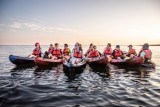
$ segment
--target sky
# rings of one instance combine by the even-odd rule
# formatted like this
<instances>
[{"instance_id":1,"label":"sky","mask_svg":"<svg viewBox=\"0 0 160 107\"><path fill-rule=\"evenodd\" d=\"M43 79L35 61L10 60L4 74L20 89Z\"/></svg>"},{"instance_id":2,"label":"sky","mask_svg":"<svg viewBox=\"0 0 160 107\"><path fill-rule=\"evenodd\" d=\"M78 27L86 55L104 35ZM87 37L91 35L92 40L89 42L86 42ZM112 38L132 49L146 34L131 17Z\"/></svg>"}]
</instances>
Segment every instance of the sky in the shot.
<instances>
[{"instance_id":1,"label":"sky","mask_svg":"<svg viewBox=\"0 0 160 107\"><path fill-rule=\"evenodd\" d=\"M152 44L160 44L160 0L0 0L0 45L31 45L35 43L35 42L39 42L43 45L48 45L51 43L57 43L62 44L67 43L71 45L75 44L76 42L80 42L81 44L86 45L93 43L97 45L106 45L107 43L125 45L131 44L136 45L147 43Z\"/></svg>"}]
</instances>

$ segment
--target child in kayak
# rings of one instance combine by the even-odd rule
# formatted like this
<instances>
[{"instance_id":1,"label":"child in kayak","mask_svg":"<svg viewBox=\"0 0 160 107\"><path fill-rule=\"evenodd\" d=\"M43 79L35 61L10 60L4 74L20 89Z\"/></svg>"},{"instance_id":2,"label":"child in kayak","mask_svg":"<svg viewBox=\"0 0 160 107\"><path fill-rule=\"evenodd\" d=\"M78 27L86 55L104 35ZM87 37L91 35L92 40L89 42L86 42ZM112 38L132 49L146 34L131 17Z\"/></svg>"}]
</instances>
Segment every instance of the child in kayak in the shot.
<instances>
[{"instance_id":1,"label":"child in kayak","mask_svg":"<svg viewBox=\"0 0 160 107\"><path fill-rule=\"evenodd\" d=\"M113 51L112 55L114 59L123 59L124 57L123 58L123 53L120 49L120 45L116 45L116 47Z\"/></svg>"},{"instance_id":2,"label":"child in kayak","mask_svg":"<svg viewBox=\"0 0 160 107\"><path fill-rule=\"evenodd\" d=\"M100 57L100 55L98 51L99 50L97 50L95 45L93 45L93 49L91 50L87 56L88 57L92 58L96 57Z\"/></svg>"},{"instance_id":3,"label":"child in kayak","mask_svg":"<svg viewBox=\"0 0 160 107\"><path fill-rule=\"evenodd\" d=\"M29 58L40 57L41 57L42 52L41 49L40 45L37 41L37 43L35 43L35 49L34 49L32 54L28 56Z\"/></svg>"},{"instance_id":4,"label":"child in kayak","mask_svg":"<svg viewBox=\"0 0 160 107\"><path fill-rule=\"evenodd\" d=\"M48 50L48 53L51 53L54 48L52 43L51 45L50 43L50 46Z\"/></svg>"},{"instance_id":5,"label":"child in kayak","mask_svg":"<svg viewBox=\"0 0 160 107\"><path fill-rule=\"evenodd\" d=\"M89 47L89 48L85 54L86 57L88 55L91 50L92 52L93 46L92 42Z\"/></svg>"},{"instance_id":6,"label":"child in kayak","mask_svg":"<svg viewBox=\"0 0 160 107\"><path fill-rule=\"evenodd\" d=\"M68 44L64 44L63 55L66 56L66 55L70 56L71 52L72 51L68 48Z\"/></svg>"},{"instance_id":7,"label":"child in kayak","mask_svg":"<svg viewBox=\"0 0 160 107\"><path fill-rule=\"evenodd\" d=\"M48 56L52 51L54 49L53 44L50 44L50 46L48 50L49 51L45 51L44 58L48 58Z\"/></svg>"},{"instance_id":8,"label":"child in kayak","mask_svg":"<svg viewBox=\"0 0 160 107\"><path fill-rule=\"evenodd\" d=\"M63 60L67 60L67 62L70 58L71 52L70 48L68 48L68 44L64 44L63 55Z\"/></svg>"},{"instance_id":9,"label":"child in kayak","mask_svg":"<svg viewBox=\"0 0 160 107\"><path fill-rule=\"evenodd\" d=\"M50 58L53 59L58 59L62 58L62 49L59 48L59 44L57 43L55 43L55 46L51 53L47 56Z\"/></svg>"},{"instance_id":10,"label":"child in kayak","mask_svg":"<svg viewBox=\"0 0 160 107\"><path fill-rule=\"evenodd\" d=\"M129 47L129 50L127 54L125 55L131 58L134 56L138 55L137 54L135 50L135 48L134 50L132 45L127 46Z\"/></svg>"},{"instance_id":11,"label":"child in kayak","mask_svg":"<svg viewBox=\"0 0 160 107\"><path fill-rule=\"evenodd\" d=\"M143 58L144 58L144 63L150 63L151 62L152 54L151 50L149 48L149 44L147 43L146 42L143 46L143 47L139 53L139 56Z\"/></svg>"}]
</instances>

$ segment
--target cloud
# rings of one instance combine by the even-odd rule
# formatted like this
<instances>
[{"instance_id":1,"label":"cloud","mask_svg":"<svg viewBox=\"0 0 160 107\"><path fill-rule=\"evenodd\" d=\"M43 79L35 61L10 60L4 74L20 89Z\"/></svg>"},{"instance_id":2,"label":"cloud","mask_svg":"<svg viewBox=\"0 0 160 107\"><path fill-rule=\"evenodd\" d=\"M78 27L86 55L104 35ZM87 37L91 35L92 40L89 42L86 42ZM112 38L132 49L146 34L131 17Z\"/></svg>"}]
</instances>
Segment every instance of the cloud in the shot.
<instances>
[{"instance_id":1,"label":"cloud","mask_svg":"<svg viewBox=\"0 0 160 107\"><path fill-rule=\"evenodd\" d=\"M15 31L17 29L23 29L35 31L50 32L58 31L71 32L75 32L75 30L67 28L59 27L57 27L45 26L33 23L30 23L22 21L14 21L10 26L13 31Z\"/></svg>"},{"instance_id":2,"label":"cloud","mask_svg":"<svg viewBox=\"0 0 160 107\"><path fill-rule=\"evenodd\" d=\"M18 22L12 22L14 23L9 26L12 28L18 28L16 29L22 28L22 24Z\"/></svg>"}]
</instances>

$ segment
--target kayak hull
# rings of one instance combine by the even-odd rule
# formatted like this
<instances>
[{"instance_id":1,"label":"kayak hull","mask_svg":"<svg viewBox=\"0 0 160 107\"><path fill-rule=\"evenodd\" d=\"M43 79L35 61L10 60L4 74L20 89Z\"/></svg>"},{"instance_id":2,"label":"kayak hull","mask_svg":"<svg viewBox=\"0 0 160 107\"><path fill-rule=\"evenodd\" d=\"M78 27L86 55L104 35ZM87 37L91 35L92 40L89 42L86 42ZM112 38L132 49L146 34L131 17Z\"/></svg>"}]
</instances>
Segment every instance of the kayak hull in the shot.
<instances>
[{"instance_id":1,"label":"kayak hull","mask_svg":"<svg viewBox=\"0 0 160 107\"><path fill-rule=\"evenodd\" d=\"M133 66L133 67L136 66L141 66L144 62L143 58L139 57L133 57L135 58L127 59L112 59L110 63L114 65L120 65Z\"/></svg>"},{"instance_id":2,"label":"kayak hull","mask_svg":"<svg viewBox=\"0 0 160 107\"><path fill-rule=\"evenodd\" d=\"M37 59L36 57L34 61L36 65L40 67L49 66L55 66L59 65L63 63L63 60L61 59L48 59L40 57L37 57Z\"/></svg>"},{"instance_id":3,"label":"kayak hull","mask_svg":"<svg viewBox=\"0 0 160 107\"><path fill-rule=\"evenodd\" d=\"M67 61L64 61L63 63L63 67L68 68L82 68L86 67L86 61L83 60L77 64L72 64Z\"/></svg>"},{"instance_id":4,"label":"kayak hull","mask_svg":"<svg viewBox=\"0 0 160 107\"><path fill-rule=\"evenodd\" d=\"M140 66L142 67L154 69L156 68L156 64L152 62L148 63L144 63Z\"/></svg>"},{"instance_id":5,"label":"kayak hull","mask_svg":"<svg viewBox=\"0 0 160 107\"><path fill-rule=\"evenodd\" d=\"M34 64L34 60L35 58L22 57L20 56L10 55L9 58L10 62L11 62L16 65L18 66L19 65L23 65Z\"/></svg>"},{"instance_id":6,"label":"kayak hull","mask_svg":"<svg viewBox=\"0 0 160 107\"><path fill-rule=\"evenodd\" d=\"M87 63L90 67L101 67L102 66L103 67L107 65L109 61L108 58L107 58L103 56L99 57L93 58L88 58Z\"/></svg>"}]
</instances>

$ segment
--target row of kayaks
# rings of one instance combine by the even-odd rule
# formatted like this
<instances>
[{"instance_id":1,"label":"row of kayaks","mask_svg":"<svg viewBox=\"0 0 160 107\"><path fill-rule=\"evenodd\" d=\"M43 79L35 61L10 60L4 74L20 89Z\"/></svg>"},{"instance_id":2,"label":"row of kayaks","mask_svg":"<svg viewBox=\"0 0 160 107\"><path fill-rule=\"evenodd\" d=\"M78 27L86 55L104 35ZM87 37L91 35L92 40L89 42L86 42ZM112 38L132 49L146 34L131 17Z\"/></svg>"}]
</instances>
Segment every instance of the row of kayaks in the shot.
<instances>
[{"instance_id":1,"label":"row of kayaks","mask_svg":"<svg viewBox=\"0 0 160 107\"><path fill-rule=\"evenodd\" d=\"M104 56L93 58L88 58L85 60L80 59L76 58L71 58L71 60L69 56L65 56L67 57L63 59L49 59L41 57L31 58L18 56L10 55L9 58L10 61L14 64L18 66L21 65L31 64L35 64L39 66L39 67L50 66L56 66L62 64L66 67L72 67L74 68L85 67L87 63L89 66L96 67L101 66L105 66L109 63L115 65L120 65L136 67L141 66L146 67L155 68L155 64L153 62L145 64L142 58L136 56L130 59L109 59L109 58Z\"/></svg>"}]
</instances>

